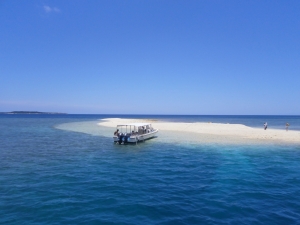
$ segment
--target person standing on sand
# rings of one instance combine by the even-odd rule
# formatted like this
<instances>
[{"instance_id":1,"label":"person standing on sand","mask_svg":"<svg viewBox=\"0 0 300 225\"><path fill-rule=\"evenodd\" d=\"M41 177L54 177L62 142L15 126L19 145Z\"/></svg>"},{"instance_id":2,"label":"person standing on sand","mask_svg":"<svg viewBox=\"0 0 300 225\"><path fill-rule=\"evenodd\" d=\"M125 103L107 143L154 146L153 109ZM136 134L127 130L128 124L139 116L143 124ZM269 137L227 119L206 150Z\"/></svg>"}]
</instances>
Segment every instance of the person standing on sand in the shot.
<instances>
[{"instance_id":1,"label":"person standing on sand","mask_svg":"<svg viewBox=\"0 0 300 225\"><path fill-rule=\"evenodd\" d=\"M267 122L265 122L264 125L264 130L268 129L267 128Z\"/></svg>"},{"instance_id":2,"label":"person standing on sand","mask_svg":"<svg viewBox=\"0 0 300 225\"><path fill-rule=\"evenodd\" d=\"M288 131L290 125L288 124L290 123L286 123L286 131Z\"/></svg>"}]
</instances>

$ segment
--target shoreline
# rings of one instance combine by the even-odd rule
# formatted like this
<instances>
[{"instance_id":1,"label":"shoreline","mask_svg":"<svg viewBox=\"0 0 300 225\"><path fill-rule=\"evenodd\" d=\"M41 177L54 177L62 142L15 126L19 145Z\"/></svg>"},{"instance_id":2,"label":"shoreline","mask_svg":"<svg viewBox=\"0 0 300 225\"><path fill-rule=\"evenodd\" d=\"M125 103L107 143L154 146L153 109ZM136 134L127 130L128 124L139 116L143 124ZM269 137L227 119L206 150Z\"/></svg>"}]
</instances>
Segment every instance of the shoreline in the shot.
<instances>
[{"instance_id":1,"label":"shoreline","mask_svg":"<svg viewBox=\"0 0 300 225\"><path fill-rule=\"evenodd\" d=\"M153 127L159 129L158 137L168 138L180 141L203 143L234 143L238 144L245 143L245 144L252 143L258 144L266 143L283 144L281 143L290 144L300 144L300 131L289 130L289 131L277 129L269 129L265 130L262 128L254 128L241 124L229 124L206 122L208 123L198 122L193 123L173 122L166 122L161 120L151 119L131 119L111 118L101 119L98 125L108 127L115 127L119 124L147 122L152 124Z\"/></svg>"}]
</instances>

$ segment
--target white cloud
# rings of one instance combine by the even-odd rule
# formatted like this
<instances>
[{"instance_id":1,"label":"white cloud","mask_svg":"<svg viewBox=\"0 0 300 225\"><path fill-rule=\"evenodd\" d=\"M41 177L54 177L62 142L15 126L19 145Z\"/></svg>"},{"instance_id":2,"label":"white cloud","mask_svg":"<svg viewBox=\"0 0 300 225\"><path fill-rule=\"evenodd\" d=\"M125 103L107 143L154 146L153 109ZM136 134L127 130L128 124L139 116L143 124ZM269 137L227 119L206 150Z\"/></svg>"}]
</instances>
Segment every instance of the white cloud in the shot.
<instances>
[{"instance_id":1,"label":"white cloud","mask_svg":"<svg viewBox=\"0 0 300 225\"><path fill-rule=\"evenodd\" d=\"M45 6L43 7L46 13L52 13L52 12L56 13L60 13L61 11L59 8L55 7L51 7L47 5L43 5Z\"/></svg>"}]
</instances>

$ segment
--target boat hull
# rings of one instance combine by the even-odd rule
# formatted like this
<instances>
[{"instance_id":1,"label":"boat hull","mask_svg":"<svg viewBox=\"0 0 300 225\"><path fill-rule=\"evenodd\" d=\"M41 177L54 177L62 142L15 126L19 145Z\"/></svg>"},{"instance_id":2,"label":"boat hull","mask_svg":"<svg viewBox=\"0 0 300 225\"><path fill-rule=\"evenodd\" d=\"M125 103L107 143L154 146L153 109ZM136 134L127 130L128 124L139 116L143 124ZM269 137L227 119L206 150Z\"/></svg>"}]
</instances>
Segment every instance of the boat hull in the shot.
<instances>
[{"instance_id":1,"label":"boat hull","mask_svg":"<svg viewBox=\"0 0 300 225\"><path fill-rule=\"evenodd\" d=\"M113 138L114 142L117 143L123 144L126 143L135 143L147 140L152 138L156 136L156 134L158 131L158 129L156 129L152 131L147 133L141 134L132 135L128 137L124 136L119 137L115 136Z\"/></svg>"}]
</instances>

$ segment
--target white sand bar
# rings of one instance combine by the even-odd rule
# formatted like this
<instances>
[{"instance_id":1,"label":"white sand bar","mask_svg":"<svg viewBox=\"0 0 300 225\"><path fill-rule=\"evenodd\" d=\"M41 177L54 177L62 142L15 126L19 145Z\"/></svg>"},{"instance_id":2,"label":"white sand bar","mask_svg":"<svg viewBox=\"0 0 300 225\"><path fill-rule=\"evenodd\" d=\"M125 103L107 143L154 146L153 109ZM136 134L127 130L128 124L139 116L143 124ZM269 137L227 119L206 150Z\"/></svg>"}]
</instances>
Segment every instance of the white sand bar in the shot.
<instances>
[{"instance_id":1,"label":"white sand bar","mask_svg":"<svg viewBox=\"0 0 300 225\"><path fill-rule=\"evenodd\" d=\"M283 143L300 144L300 131L271 129L264 130L263 128L254 128L239 124L232 124L210 123L211 122L203 123L190 123L168 122L152 119L131 119L109 118L108 119L104 119L97 125L109 127L115 127L119 124L149 122L147 123L152 123L153 127L159 129L158 136L164 138L172 138L178 141L182 141L218 143L271 143Z\"/></svg>"}]
</instances>

